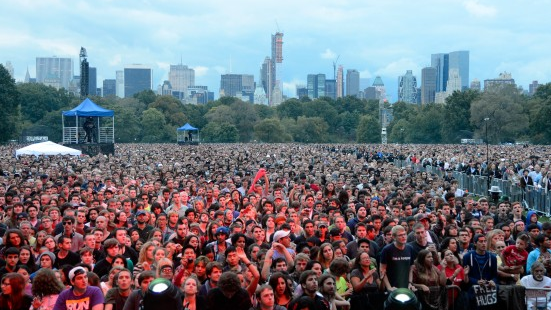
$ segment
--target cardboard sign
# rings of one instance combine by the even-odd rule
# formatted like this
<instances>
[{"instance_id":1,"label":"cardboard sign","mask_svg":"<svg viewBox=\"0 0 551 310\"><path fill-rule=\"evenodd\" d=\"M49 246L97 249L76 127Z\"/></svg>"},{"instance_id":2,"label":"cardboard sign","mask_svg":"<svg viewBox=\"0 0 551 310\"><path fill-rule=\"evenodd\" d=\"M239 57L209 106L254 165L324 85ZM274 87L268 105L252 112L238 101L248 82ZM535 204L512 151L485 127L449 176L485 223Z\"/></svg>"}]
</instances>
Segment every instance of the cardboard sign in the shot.
<instances>
[{"instance_id":1,"label":"cardboard sign","mask_svg":"<svg viewBox=\"0 0 551 310\"><path fill-rule=\"evenodd\" d=\"M473 285L473 288L475 295L477 306L483 306L492 305L497 303L497 291L496 287L492 287L488 285L487 286Z\"/></svg>"}]
</instances>

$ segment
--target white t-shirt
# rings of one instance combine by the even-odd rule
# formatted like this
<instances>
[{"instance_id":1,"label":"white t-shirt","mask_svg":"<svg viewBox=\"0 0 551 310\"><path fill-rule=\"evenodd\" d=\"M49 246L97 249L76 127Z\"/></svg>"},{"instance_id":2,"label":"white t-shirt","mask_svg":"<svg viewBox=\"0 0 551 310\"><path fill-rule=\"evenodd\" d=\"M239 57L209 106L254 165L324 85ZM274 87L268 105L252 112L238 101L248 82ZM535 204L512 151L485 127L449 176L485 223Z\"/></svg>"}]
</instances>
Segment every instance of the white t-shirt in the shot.
<instances>
[{"instance_id":1,"label":"white t-shirt","mask_svg":"<svg viewBox=\"0 0 551 310\"><path fill-rule=\"evenodd\" d=\"M531 297L527 298L527 310L547 309L551 309L551 291L547 291L547 298L543 297ZM526 287L528 296L530 288L538 288L551 287L551 278L544 276L542 281L536 281L531 274L523 277L520 281L522 286Z\"/></svg>"}]
</instances>

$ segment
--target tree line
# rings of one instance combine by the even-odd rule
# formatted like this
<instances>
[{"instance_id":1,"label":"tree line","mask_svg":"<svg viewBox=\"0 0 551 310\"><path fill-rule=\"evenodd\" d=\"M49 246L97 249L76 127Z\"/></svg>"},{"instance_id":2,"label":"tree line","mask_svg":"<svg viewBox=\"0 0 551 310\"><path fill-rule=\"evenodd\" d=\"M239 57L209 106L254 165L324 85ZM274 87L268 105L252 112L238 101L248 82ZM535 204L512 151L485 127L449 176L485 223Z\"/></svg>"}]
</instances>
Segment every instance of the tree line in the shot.
<instances>
[{"instance_id":1,"label":"tree line","mask_svg":"<svg viewBox=\"0 0 551 310\"><path fill-rule=\"evenodd\" d=\"M175 97L156 95L151 89L136 94L131 98L103 97L91 96L91 100L103 107L115 111L115 135L117 143L138 142L176 142L176 129L187 123L200 129L201 140L205 142L265 142L269 143L290 142L313 143L381 143L380 106L377 100L364 100L349 96L335 100L325 97L313 100L307 98L289 99L274 107L248 103L232 97L224 97L203 105L183 104ZM459 143L462 138L480 138L493 143L528 141L538 144L550 144L551 138L551 83L539 87L534 96L525 96L521 89L508 85L481 92L469 90L454 93L446 99L446 104L427 104L422 106L399 102L392 104L385 103L385 108L392 108L393 118L387 129L389 143ZM15 139L22 135L48 135L51 141L61 141L62 127L61 112L76 107L82 100L63 89L58 89L40 84L16 83L0 64L0 141Z\"/></svg>"}]
</instances>

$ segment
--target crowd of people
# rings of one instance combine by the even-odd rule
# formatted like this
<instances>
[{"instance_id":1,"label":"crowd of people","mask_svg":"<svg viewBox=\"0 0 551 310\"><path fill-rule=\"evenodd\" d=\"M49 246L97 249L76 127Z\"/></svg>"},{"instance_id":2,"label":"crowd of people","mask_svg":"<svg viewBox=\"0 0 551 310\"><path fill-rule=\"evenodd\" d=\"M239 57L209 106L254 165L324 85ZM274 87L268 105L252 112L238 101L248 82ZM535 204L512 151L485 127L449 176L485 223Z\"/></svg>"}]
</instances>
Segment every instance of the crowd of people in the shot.
<instances>
[{"instance_id":1,"label":"crowd of people","mask_svg":"<svg viewBox=\"0 0 551 310\"><path fill-rule=\"evenodd\" d=\"M165 144L118 144L114 155L83 156L13 157L15 146L0 146L0 233L2 237L0 251L1 309L20 310L139 310L152 280L167 279L180 290L181 309L324 309L380 309L389 292L402 287L415 292L424 309L492 307L493 300L480 301L480 291L490 292L518 284L531 288L551 286L551 222L540 222L537 213L522 209L522 204L507 198L475 197L461 190L451 175L441 177L413 167L410 163L473 174L484 174L551 189L550 152L543 146L490 146L490 154L485 154L487 147L460 145L336 145L250 144L181 146ZM527 298L527 308L551 307L547 299ZM525 304L525 299L511 301Z\"/></svg>"}]
</instances>

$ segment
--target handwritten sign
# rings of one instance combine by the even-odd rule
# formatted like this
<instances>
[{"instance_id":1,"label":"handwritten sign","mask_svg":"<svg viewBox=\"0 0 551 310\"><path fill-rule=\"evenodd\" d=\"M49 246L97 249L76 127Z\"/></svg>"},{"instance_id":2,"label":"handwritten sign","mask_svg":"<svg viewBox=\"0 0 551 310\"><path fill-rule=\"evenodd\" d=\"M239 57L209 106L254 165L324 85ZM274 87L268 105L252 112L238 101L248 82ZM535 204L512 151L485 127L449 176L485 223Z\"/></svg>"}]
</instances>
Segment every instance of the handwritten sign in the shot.
<instances>
[{"instance_id":1,"label":"handwritten sign","mask_svg":"<svg viewBox=\"0 0 551 310\"><path fill-rule=\"evenodd\" d=\"M475 294L475 298L477 303L477 306L483 306L492 305L497 303L497 291L496 287L487 286L473 285L473 289Z\"/></svg>"}]
</instances>

